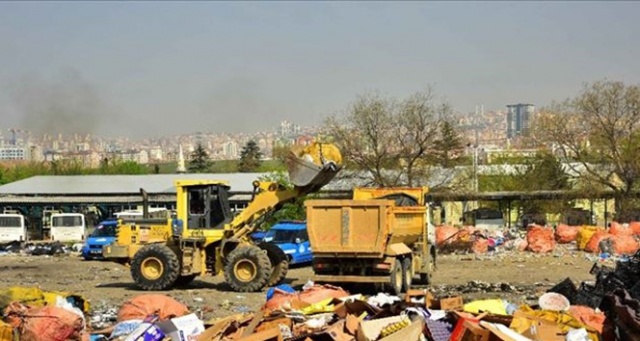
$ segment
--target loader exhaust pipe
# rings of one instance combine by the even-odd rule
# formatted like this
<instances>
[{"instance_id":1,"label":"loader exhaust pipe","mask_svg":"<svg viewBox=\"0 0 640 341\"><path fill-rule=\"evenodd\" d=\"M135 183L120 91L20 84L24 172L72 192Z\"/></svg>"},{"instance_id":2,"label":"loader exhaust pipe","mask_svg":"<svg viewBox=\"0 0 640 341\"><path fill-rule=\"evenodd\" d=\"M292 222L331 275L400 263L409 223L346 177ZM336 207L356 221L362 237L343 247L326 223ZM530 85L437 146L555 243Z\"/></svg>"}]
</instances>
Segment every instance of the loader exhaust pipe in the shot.
<instances>
[{"instance_id":1,"label":"loader exhaust pipe","mask_svg":"<svg viewBox=\"0 0 640 341\"><path fill-rule=\"evenodd\" d=\"M149 217L149 210L148 195L146 191L142 188L140 188L140 192L142 196L143 204L143 219L148 219Z\"/></svg>"}]
</instances>

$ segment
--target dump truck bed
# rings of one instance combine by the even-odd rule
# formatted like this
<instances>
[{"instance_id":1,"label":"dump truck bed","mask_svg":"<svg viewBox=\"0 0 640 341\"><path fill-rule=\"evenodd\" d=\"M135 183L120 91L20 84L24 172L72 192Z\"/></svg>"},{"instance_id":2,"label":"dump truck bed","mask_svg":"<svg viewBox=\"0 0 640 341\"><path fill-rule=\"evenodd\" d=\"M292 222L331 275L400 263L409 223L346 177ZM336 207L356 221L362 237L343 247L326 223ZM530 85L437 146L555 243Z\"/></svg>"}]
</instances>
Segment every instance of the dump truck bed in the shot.
<instances>
[{"instance_id":1,"label":"dump truck bed","mask_svg":"<svg viewBox=\"0 0 640 341\"><path fill-rule=\"evenodd\" d=\"M311 245L315 257L333 257L380 258L384 256L388 244L403 243L410 246L422 236L426 221L426 208L422 206L406 207L396 207L394 201L388 200L309 200L305 203L307 211L307 227Z\"/></svg>"}]
</instances>

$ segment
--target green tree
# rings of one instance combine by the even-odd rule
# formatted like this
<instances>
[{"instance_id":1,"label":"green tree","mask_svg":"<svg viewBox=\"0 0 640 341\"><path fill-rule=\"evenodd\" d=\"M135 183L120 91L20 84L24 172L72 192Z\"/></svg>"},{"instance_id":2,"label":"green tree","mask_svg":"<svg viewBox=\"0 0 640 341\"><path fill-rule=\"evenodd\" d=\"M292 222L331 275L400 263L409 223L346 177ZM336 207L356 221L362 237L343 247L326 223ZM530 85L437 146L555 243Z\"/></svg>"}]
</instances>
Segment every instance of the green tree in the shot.
<instances>
[{"instance_id":1,"label":"green tree","mask_svg":"<svg viewBox=\"0 0 640 341\"><path fill-rule=\"evenodd\" d=\"M202 145L202 144L198 143L194 151L191 153L189 162L188 163L188 171L191 173L206 173L210 171L212 166L212 163L210 159L209 155Z\"/></svg>"},{"instance_id":2,"label":"green tree","mask_svg":"<svg viewBox=\"0 0 640 341\"><path fill-rule=\"evenodd\" d=\"M285 203L277 210L265 217L261 225L262 230L266 230L280 221L291 220L297 220L302 221L306 219L306 211L304 206L304 202L307 198L307 196L303 196L295 199L294 201ZM293 189L293 185L289 180L287 173L283 171L275 171L259 177L258 181L269 182L275 182L289 189Z\"/></svg>"},{"instance_id":3,"label":"green tree","mask_svg":"<svg viewBox=\"0 0 640 341\"><path fill-rule=\"evenodd\" d=\"M444 119L440 124L440 128L438 136L434 143L434 148L433 157L435 162L446 168L450 168L460 164L462 160L462 155L461 151L464 147L459 131L455 127L454 123L448 119Z\"/></svg>"},{"instance_id":4,"label":"green tree","mask_svg":"<svg viewBox=\"0 0 640 341\"><path fill-rule=\"evenodd\" d=\"M251 140L244 146L240 154L240 160L238 166L238 172L253 172L257 171L260 167L262 160L261 160L263 156L258 145L257 145L255 141Z\"/></svg>"},{"instance_id":5,"label":"green tree","mask_svg":"<svg viewBox=\"0 0 640 341\"><path fill-rule=\"evenodd\" d=\"M633 210L636 204L633 192L640 187L640 159L637 154L640 149L640 85L627 85L622 82L601 81L590 84L586 84L582 92L576 97L543 110L538 116L535 133L540 139L555 146L573 172L579 176L580 180L594 188L607 188L615 193L616 214L624 217Z\"/></svg>"}]
</instances>

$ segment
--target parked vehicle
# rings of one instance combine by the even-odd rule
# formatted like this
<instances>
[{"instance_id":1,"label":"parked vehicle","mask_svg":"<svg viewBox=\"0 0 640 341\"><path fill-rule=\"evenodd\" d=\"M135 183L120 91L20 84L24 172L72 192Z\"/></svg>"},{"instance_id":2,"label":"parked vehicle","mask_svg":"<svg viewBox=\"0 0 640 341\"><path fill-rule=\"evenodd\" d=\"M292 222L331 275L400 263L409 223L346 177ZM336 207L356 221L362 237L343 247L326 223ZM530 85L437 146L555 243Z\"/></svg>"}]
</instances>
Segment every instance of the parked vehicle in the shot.
<instances>
[{"instance_id":1,"label":"parked vehicle","mask_svg":"<svg viewBox=\"0 0 640 341\"><path fill-rule=\"evenodd\" d=\"M82 241L85 239L86 229L85 218L83 214L77 213L59 213L51 215L51 239L55 241L67 242L78 241Z\"/></svg>"},{"instance_id":2,"label":"parked vehicle","mask_svg":"<svg viewBox=\"0 0 640 341\"><path fill-rule=\"evenodd\" d=\"M397 295L410 289L414 276L419 275L422 284L429 284L431 275L435 268L436 254L435 247L429 243L428 232L430 221L429 207L426 201L427 188L384 188L380 189L354 188L354 200L307 200L305 204L307 211L307 227L314 253L313 265L314 281L333 283L345 282L360 283L376 283L387 286L393 293Z\"/></svg>"},{"instance_id":3,"label":"parked vehicle","mask_svg":"<svg viewBox=\"0 0 640 341\"><path fill-rule=\"evenodd\" d=\"M27 241L27 229L25 224L25 220L23 216L19 214L12 214L7 213L3 214L0 214L0 242Z\"/></svg>"},{"instance_id":4,"label":"parked vehicle","mask_svg":"<svg viewBox=\"0 0 640 341\"><path fill-rule=\"evenodd\" d=\"M263 240L277 245L287 256L290 265L311 262L313 257L308 235L306 223L302 222L287 221L283 221L271 227L271 228L266 234Z\"/></svg>"},{"instance_id":5,"label":"parked vehicle","mask_svg":"<svg viewBox=\"0 0 640 341\"><path fill-rule=\"evenodd\" d=\"M117 219L110 219L104 221L97 225L92 233L88 237L82 249L82 255L85 260L96 259L103 259L102 252L103 246L113 243L116 239Z\"/></svg>"}]
</instances>

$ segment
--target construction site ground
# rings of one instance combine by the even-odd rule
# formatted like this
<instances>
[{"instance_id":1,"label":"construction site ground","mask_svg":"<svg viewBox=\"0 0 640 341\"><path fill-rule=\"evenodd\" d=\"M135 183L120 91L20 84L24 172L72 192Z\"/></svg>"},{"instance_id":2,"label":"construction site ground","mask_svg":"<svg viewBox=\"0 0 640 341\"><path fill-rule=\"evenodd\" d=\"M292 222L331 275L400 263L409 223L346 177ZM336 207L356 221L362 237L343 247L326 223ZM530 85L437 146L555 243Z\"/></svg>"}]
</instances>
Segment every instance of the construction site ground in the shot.
<instances>
[{"instance_id":1,"label":"construction site ground","mask_svg":"<svg viewBox=\"0 0 640 341\"><path fill-rule=\"evenodd\" d=\"M460 294L467 300L482 298L505 298L515 303L533 299L550 287L568 277L577 282L594 279L588 272L594 263L581 252L559 253L544 255L523 252L481 256L467 255L441 255L438 259L438 268L431 287L436 295ZM101 261L85 261L74 255L48 256L5 255L0 258L0 288L15 286L36 286L49 291L64 291L79 294L90 300L93 307L117 307L128 298L144 293L136 288L131 279L129 268L118 264ZM224 282L223 275L198 278L187 287L163 292L189 305L192 311L198 311L203 318L219 317L239 312L253 311L259 309L265 301L265 292L249 293L233 293ZM291 268L285 281L297 289L305 284L314 274L309 266ZM376 294L374 287L345 287L354 293ZM495 285L487 288L487 284L508 283L510 287Z\"/></svg>"}]
</instances>

